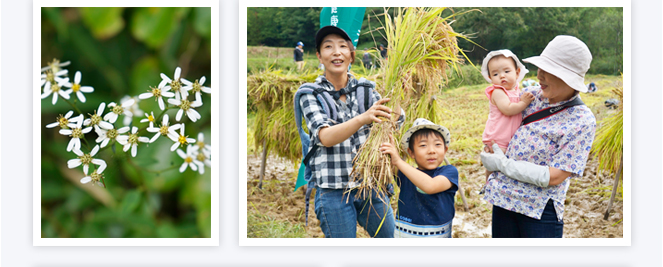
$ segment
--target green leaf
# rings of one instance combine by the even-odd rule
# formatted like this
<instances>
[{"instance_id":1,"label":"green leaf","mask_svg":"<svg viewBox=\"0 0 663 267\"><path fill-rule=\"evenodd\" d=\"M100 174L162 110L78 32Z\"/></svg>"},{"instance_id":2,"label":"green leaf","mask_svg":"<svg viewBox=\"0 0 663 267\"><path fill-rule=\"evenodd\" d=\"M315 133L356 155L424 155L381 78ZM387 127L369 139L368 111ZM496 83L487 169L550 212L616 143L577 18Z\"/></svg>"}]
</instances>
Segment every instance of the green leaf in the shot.
<instances>
[{"instance_id":1,"label":"green leaf","mask_svg":"<svg viewBox=\"0 0 663 267\"><path fill-rule=\"evenodd\" d=\"M169 222L165 222L160 225L159 225L157 229L157 233L158 237L163 238L177 238L178 236L178 232L176 228Z\"/></svg>"},{"instance_id":2,"label":"green leaf","mask_svg":"<svg viewBox=\"0 0 663 267\"><path fill-rule=\"evenodd\" d=\"M207 39L211 38L211 7L196 7L194 10L193 23L194 29L198 34Z\"/></svg>"},{"instance_id":3,"label":"green leaf","mask_svg":"<svg viewBox=\"0 0 663 267\"><path fill-rule=\"evenodd\" d=\"M125 215L129 214L135 210L139 205L141 200L141 192L137 190L130 190L124 197L121 204L119 208L120 215L124 216Z\"/></svg>"},{"instance_id":4,"label":"green leaf","mask_svg":"<svg viewBox=\"0 0 663 267\"><path fill-rule=\"evenodd\" d=\"M177 28L184 13L181 8L167 7L144 7L139 9L132 15L131 32L136 39L141 41L151 48L160 48Z\"/></svg>"},{"instance_id":5,"label":"green leaf","mask_svg":"<svg viewBox=\"0 0 663 267\"><path fill-rule=\"evenodd\" d=\"M98 39L107 39L116 35L122 30L125 24L124 20L122 18L123 7L81 7L79 11L82 17L83 22L86 26L93 34Z\"/></svg>"},{"instance_id":6,"label":"green leaf","mask_svg":"<svg viewBox=\"0 0 663 267\"><path fill-rule=\"evenodd\" d=\"M160 81L158 66L159 63L156 57L152 56L148 56L140 59L133 65L131 73L131 79L130 81L132 90L131 93L137 95L147 92L152 87L156 87ZM150 97L149 101L154 101L154 99Z\"/></svg>"}]
</instances>

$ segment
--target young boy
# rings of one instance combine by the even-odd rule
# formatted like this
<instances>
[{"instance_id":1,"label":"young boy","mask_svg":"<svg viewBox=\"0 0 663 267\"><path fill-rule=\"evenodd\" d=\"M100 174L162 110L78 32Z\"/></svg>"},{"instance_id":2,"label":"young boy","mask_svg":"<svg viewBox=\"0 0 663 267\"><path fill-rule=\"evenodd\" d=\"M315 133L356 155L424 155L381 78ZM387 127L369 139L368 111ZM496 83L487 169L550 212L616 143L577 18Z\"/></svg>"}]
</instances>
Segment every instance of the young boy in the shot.
<instances>
[{"instance_id":1,"label":"young boy","mask_svg":"<svg viewBox=\"0 0 663 267\"><path fill-rule=\"evenodd\" d=\"M400 158L398 152L392 144L384 143L381 147L382 152L391 155L392 165L397 166L399 170L398 175L398 182L401 190L399 195L398 208L395 222L396 228L394 232L394 237L420 237L451 238L452 220L455 214L454 203L454 196L458 188L458 170L452 165L439 166L443 163L450 141L450 132L444 127L422 118L415 120L413 127L406 132L401 141L402 146L407 148L408 155L414 159L418 167L414 168Z\"/></svg>"}]
</instances>

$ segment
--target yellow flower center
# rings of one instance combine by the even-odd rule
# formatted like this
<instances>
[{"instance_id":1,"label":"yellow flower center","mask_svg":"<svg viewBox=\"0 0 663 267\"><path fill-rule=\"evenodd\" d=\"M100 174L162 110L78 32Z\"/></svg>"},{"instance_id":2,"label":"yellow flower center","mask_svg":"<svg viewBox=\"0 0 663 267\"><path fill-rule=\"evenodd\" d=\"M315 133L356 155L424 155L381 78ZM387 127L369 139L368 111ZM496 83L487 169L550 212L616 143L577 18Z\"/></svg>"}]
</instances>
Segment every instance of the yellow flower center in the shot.
<instances>
[{"instance_id":1,"label":"yellow flower center","mask_svg":"<svg viewBox=\"0 0 663 267\"><path fill-rule=\"evenodd\" d=\"M135 134L130 134L128 140L129 143L133 144L137 144L138 142L138 137L137 133Z\"/></svg>"},{"instance_id":2,"label":"yellow flower center","mask_svg":"<svg viewBox=\"0 0 663 267\"><path fill-rule=\"evenodd\" d=\"M84 155L79 157L79 160L80 158L82 164L85 165L89 165L92 161L92 156L89 154L84 154Z\"/></svg>"},{"instance_id":3,"label":"yellow flower center","mask_svg":"<svg viewBox=\"0 0 663 267\"><path fill-rule=\"evenodd\" d=\"M60 128L68 128L68 124L69 122L67 118L66 118L61 114L60 113L58 120L58 121Z\"/></svg>"},{"instance_id":4,"label":"yellow flower center","mask_svg":"<svg viewBox=\"0 0 663 267\"><path fill-rule=\"evenodd\" d=\"M185 160L186 163L190 163L194 160L190 157L187 157Z\"/></svg>"},{"instance_id":5,"label":"yellow flower center","mask_svg":"<svg viewBox=\"0 0 663 267\"><path fill-rule=\"evenodd\" d=\"M205 143L201 141L197 142L197 144L200 150L204 149L205 147Z\"/></svg>"},{"instance_id":6,"label":"yellow flower center","mask_svg":"<svg viewBox=\"0 0 663 267\"><path fill-rule=\"evenodd\" d=\"M176 92L179 92L182 86L181 82L178 80L180 79L171 81L171 89Z\"/></svg>"},{"instance_id":7,"label":"yellow flower center","mask_svg":"<svg viewBox=\"0 0 663 267\"><path fill-rule=\"evenodd\" d=\"M113 139L115 139L118 135L117 130L115 129L110 129L106 134L108 138Z\"/></svg>"},{"instance_id":8,"label":"yellow flower center","mask_svg":"<svg viewBox=\"0 0 663 267\"><path fill-rule=\"evenodd\" d=\"M155 99L159 97L161 97L161 90L160 88L150 87L151 89L151 93L154 95Z\"/></svg>"},{"instance_id":9,"label":"yellow flower center","mask_svg":"<svg viewBox=\"0 0 663 267\"><path fill-rule=\"evenodd\" d=\"M151 115L147 115L149 116L147 117L148 121L153 122L155 122L155 117L154 119L153 115L149 114Z\"/></svg>"},{"instance_id":10,"label":"yellow flower center","mask_svg":"<svg viewBox=\"0 0 663 267\"><path fill-rule=\"evenodd\" d=\"M115 105L112 109L112 112L118 115L122 114L124 112L124 108L123 107L119 105Z\"/></svg>"},{"instance_id":11,"label":"yellow flower center","mask_svg":"<svg viewBox=\"0 0 663 267\"><path fill-rule=\"evenodd\" d=\"M180 106L179 104L180 109L184 110L182 111L186 111L190 108L191 102L186 99L182 99L181 102Z\"/></svg>"},{"instance_id":12,"label":"yellow flower center","mask_svg":"<svg viewBox=\"0 0 663 267\"><path fill-rule=\"evenodd\" d=\"M46 73L46 80L50 82L51 83L55 83L55 78L54 80L55 75L54 74L51 70L47 70Z\"/></svg>"},{"instance_id":13,"label":"yellow flower center","mask_svg":"<svg viewBox=\"0 0 663 267\"><path fill-rule=\"evenodd\" d=\"M79 84L73 84L72 88L73 92L78 92L80 89L81 85Z\"/></svg>"},{"instance_id":14,"label":"yellow flower center","mask_svg":"<svg viewBox=\"0 0 663 267\"><path fill-rule=\"evenodd\" d=\"M52 62L48 64L53 72L54 73L56 73L60 71L60 66L59 68L60 62L60 61L54 58Z\"/></svg>"},{"instance_id":15,"label":"yellow flower center","mask_svg":"<svg viewBox=\"0 0 663 267\"><path fill-rule=\"evenodd\" d=\"M100 181L103 175L104 174L101 174L97 173L96 169L91 175L90 173L91 181L95 183Z\"/></svg>"},{"instance_id":16,"label":"yellow flower center","mask_svg":"<svg viewBox=\"0 0 663 267\"><path fill-rule=\"evenodd\" d=\"M84 134L83 133L81 128L73 128L72 131L71 137L74 138L82 138Z\"/></svg>"},{"instance_id":17,"label":"yellow flower center","mask_svg":"<svg viewBox=\"0 0 663 267\"><path fill-rule=\"evenodd\" d=\"M200 82L196 79L192 86L192 92L197 93L195 92L199 92L201 91L201 87L203 87L198 83Z\"/></svg>"},{"instance_id":18,"label":"yellow flower center","mask_svg":"<svg viewBox=\"0 0 663 267\"><path fill-rule=\"evenodd\" d=\"M197 155L197 160L203 162L206 158L205 156L202 152Z\"/></svg>"},{"instance_id":19,"label":"yellow flower center","mask_svg":"<svg viewBox=\"0 0 663 267\"><path fill-rule=\"evenodd\" d=\"M51 86L51 90L53 93L57 93L60 89L60 87L56 84L58 83L52 83Z\"/></svg>"},{"instance_id":20,"label":"yellow flower center","mask_svg":"<svg viewBox=\"0 0 663 267\"><path fill-rule=\"evenodd\" d=\"M188 144L187 140L186 140L188 136L184 136L180 135L178 139L178 141L180 144L180 146L183 146Z\"/></svg>"},{"instance_id":21,"label":"yellow flower center","mask_svg":"<svg viewBox=\"0 0 663 267\"><path fill-rule=\"evenodd\" d=\"M166 136L168 133L169 125L166 124L166 125L161 126L159 130L159 131L162 136Z\"/></svg>"},{"instance_id":22,"label":"yellow flower center","mask_svg":"<svg viewBox=\"0 0 663 267\"><path fill-rule=\"evenodd\" d=\"M96 110L94 114L87 114L91 116L90 119L90 125L98 125L102 119L97 113L96 115Z\"/></svg>"}]
</instances>

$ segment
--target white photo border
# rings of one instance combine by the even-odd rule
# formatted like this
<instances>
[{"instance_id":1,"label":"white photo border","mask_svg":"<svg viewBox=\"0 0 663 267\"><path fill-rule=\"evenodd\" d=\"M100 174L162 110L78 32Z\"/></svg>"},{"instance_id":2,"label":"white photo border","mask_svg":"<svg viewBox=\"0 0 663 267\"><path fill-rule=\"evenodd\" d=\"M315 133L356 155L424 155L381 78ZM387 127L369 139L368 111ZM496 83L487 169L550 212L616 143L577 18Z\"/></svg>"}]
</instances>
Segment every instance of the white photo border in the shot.
<instances>
[{"instance_id":1,"label":"white photo border","mask_svg":"<svg viewBox=\"0 0 663 267\"><path fill-rule=\"evenodd\" d=\"M211 115L217 119L211 120L211 144L218 148L212 149L211 184L211 238L41 238L41 141L40 137L41 129L40 121L41 107L41 99L39 90L35 90L33 96L33 184L33 231L32 235L33 246L219 246L219 172L220 168L219 161L219 110L220 89L219 62L219 2L215 0L198 0L178 1L172 0L150 1L129 1L125 0L111 1L57 0L53 1L35 0L33 4L33 63L32 67L33 79L33 88L39 88L40 82L39 76L41 65L41 7L144 7L148 6L169 7L210 7L211 15L211 79L210 87L214 92L211 98Z\"/></svg>"}]
</instances>

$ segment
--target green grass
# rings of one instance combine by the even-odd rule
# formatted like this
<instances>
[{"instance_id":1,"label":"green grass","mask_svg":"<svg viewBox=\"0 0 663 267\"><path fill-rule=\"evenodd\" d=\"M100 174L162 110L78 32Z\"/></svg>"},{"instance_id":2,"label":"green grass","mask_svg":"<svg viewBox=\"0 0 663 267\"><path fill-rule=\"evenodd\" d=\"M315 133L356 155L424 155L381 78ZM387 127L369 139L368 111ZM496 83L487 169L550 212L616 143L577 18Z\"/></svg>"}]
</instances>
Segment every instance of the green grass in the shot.
<instances>
[{"instance_id":1,"label":"green grass","mask_svg":"<svg viewBox=\"0 0 663 267\"><path fill-rule=\"evenodd\" d=\"M268 215L262 214L254 210L249 210L247 216L247 238L303 238L308 237L305 229L302 223L294 224L287 221L276 220Z\"/></svg>"}]
</instances>

